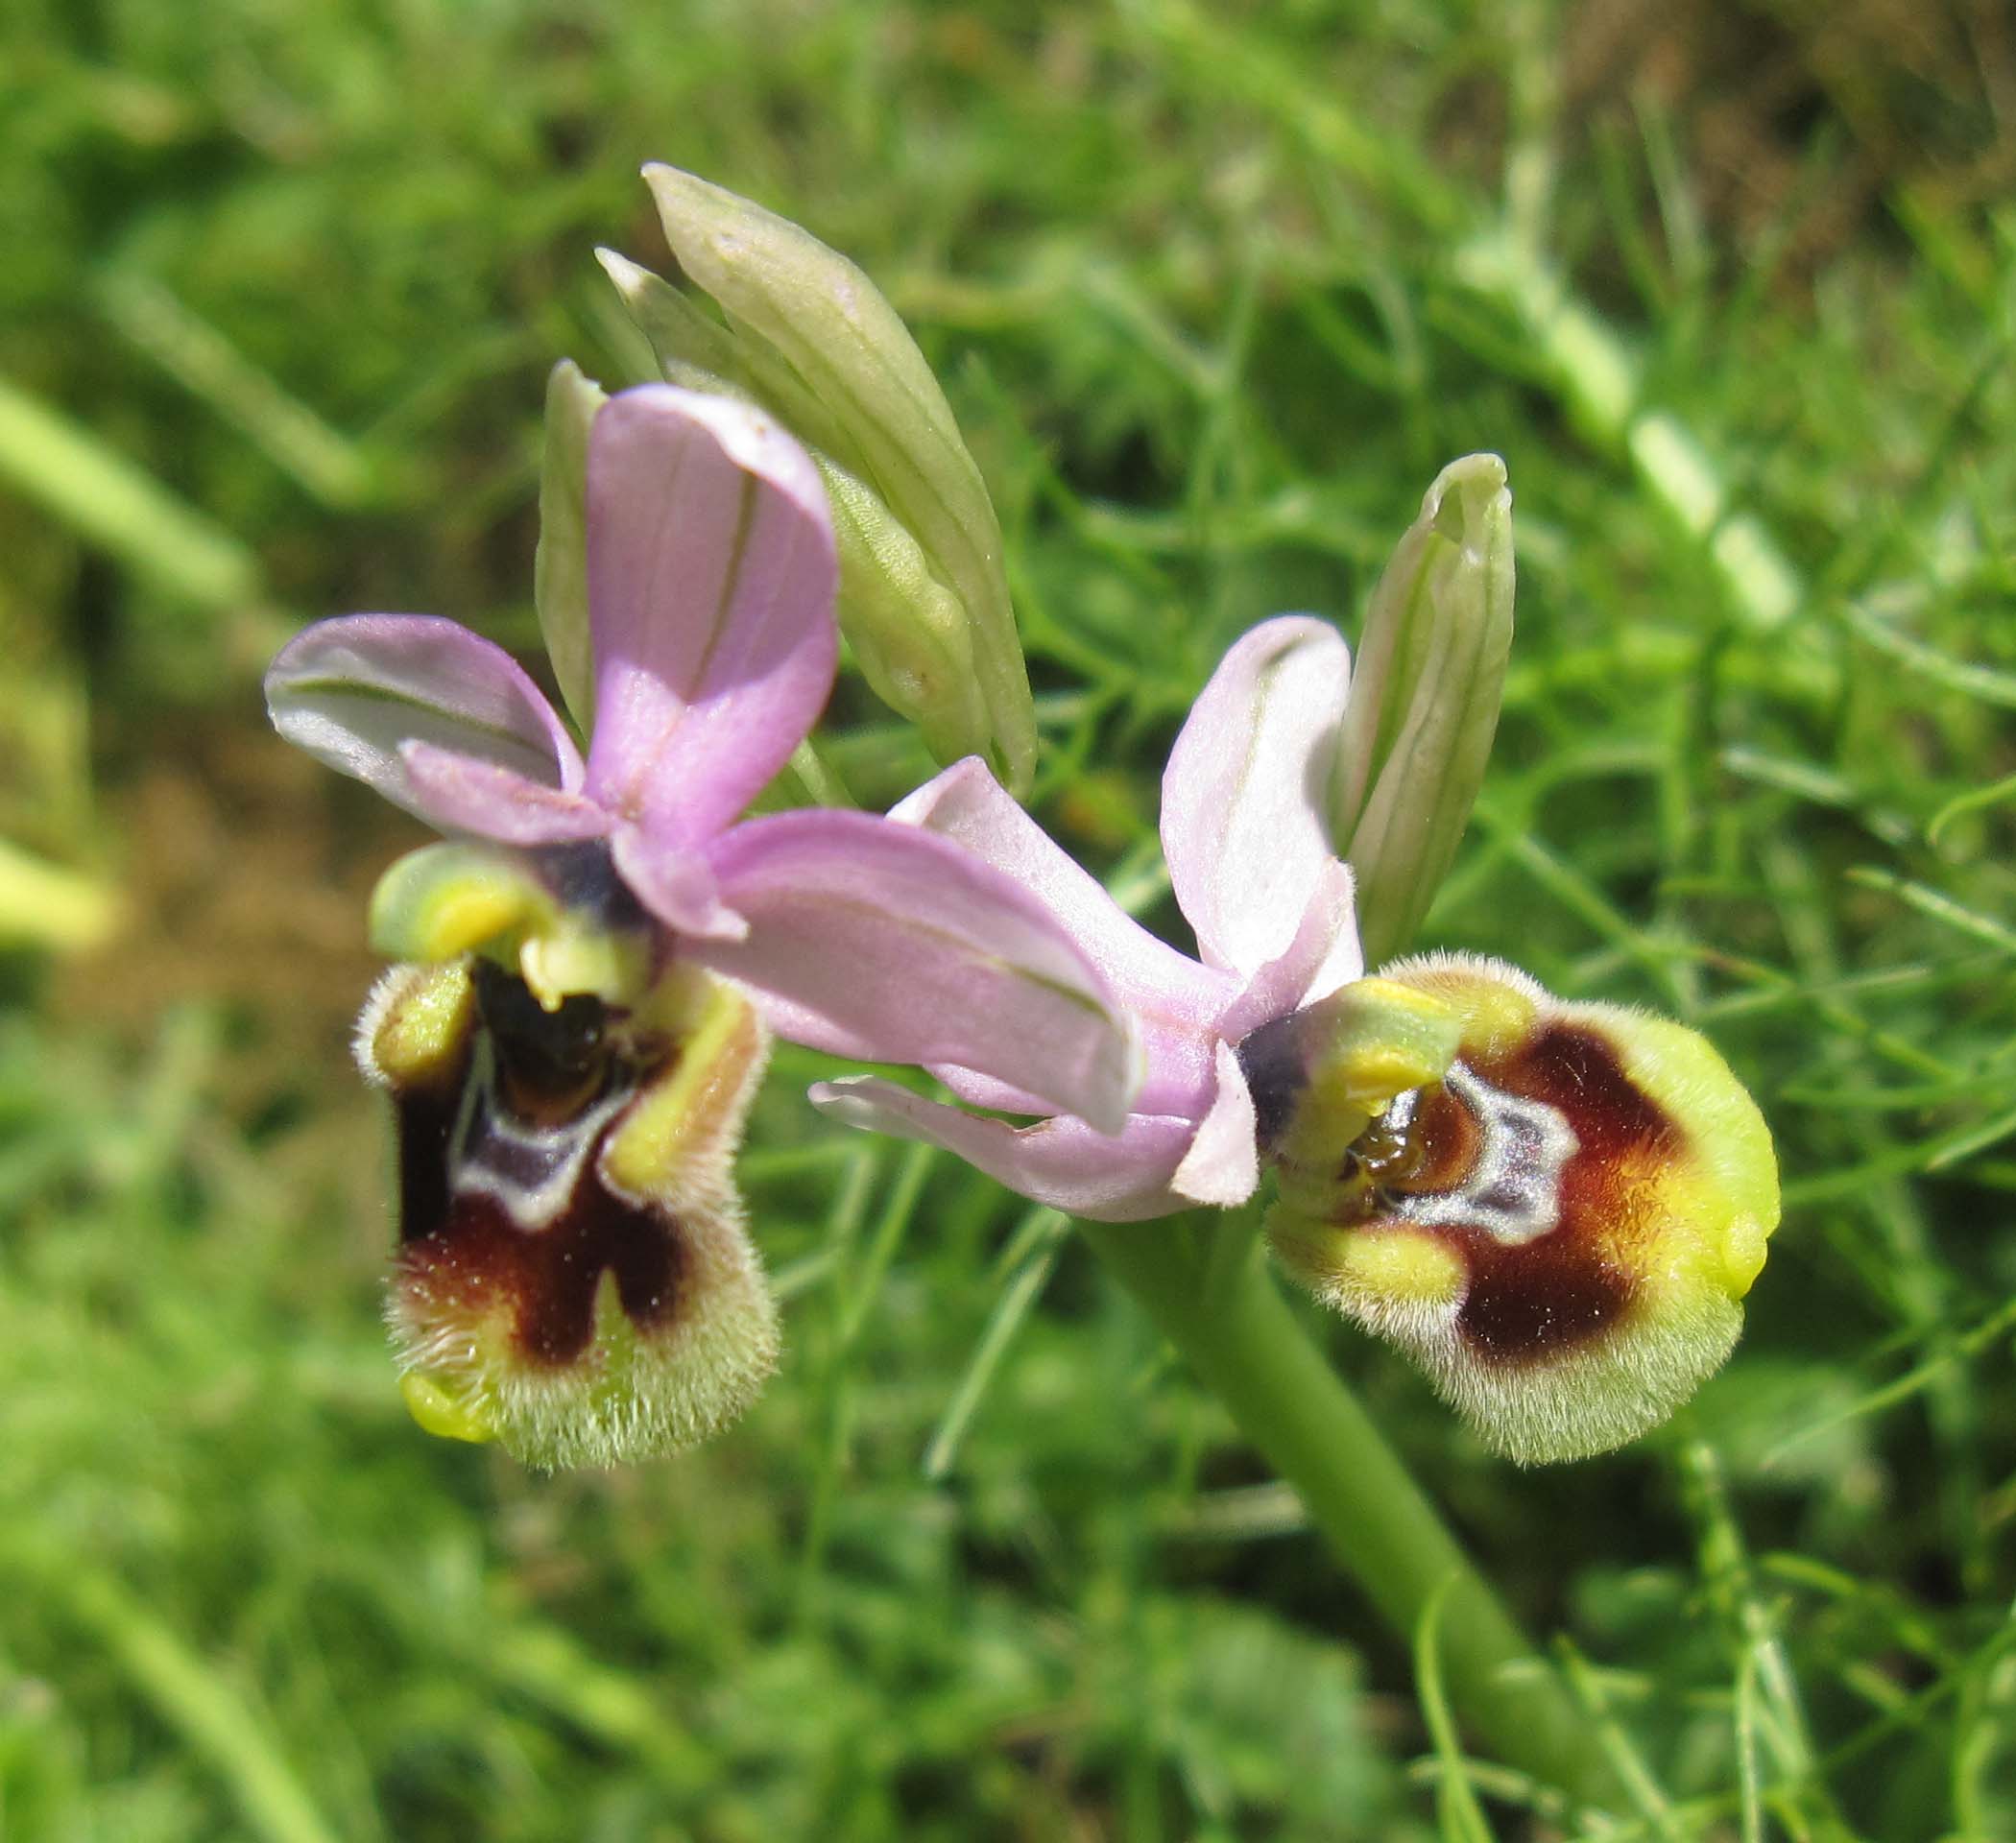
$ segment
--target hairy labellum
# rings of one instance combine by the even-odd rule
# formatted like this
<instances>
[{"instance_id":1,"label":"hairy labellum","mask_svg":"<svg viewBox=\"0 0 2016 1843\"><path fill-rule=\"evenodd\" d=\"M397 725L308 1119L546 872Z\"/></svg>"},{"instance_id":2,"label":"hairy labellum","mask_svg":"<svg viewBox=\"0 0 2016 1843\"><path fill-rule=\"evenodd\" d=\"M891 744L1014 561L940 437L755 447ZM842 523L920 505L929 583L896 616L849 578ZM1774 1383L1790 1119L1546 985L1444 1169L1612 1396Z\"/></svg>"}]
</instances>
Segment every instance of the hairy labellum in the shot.
<instances>
[{"instance_id":1,"label":"hairy labellum","mask_svg":"<svg viewBox=\"0 0 2016 1843\"><path fill-rule=\"evenodd\" d=\"M1740 1329L1740 1302L1760 1271L1779 1209L1775 1159L1759 1111L1705 1039L1680 1025L1613 1006L1563 1004L1515 969L1479 959L1430 957L1407 962L1250 1038L1240 1051L1256 1091L1263 1145L1279 1169L1282 1190L1267 1226L1278 1256L1326 1302L1408 1351L1489 1443L1523 1462L1566 1459L1606 1450L1662 1423L1725 1359ZM1435 1045L1408 997L1447 1018L1448 1039Z\"/></svg>"},{"instance_id":2,"label":"hairy labellum","mask_svg":"<svg viewBox=\"0 0 2016 1843\"><path fill-rule=\"evenodd\" d=\"M517 974L480 955L441 963L396 966L382 978L359 1022L357 1055L367 1076L391 1092L396 1122L400 1226L387 1309L409 1405L423 1427L452 1437L497 1440L524 1463L548 1467L618 1463L674 1449L708 1436L742 1411L776 1363L777 1315L746 1232L730 1167L768 1044L756 1012L733 988L695 969L672 967L632 1010L584 993L543 1004Z\"/></svg>"}]
</instances>

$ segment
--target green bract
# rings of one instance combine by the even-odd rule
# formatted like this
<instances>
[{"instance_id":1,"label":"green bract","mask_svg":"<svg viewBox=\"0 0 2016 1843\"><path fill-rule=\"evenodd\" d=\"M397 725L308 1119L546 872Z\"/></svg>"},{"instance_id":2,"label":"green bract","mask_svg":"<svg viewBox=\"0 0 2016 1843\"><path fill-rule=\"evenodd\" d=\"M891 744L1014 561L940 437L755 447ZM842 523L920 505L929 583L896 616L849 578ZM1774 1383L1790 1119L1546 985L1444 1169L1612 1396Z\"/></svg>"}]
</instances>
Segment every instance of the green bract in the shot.
<instances>
[{"instance_id":1,"label":"green bract","mask_svg":"<svg viewBox=\"0 0 2016 1843\"><path fill-rule=\"evenodd\" d=\"M1374 590L1335 757L1332 825L1337 850L1351 863L1357 880L1358 922L1368 964L1376 965L1404 945L1426 913L1451 863L1482 779L1498 719L1512 630L1514 583L1510 495L1503 462L1482 453L1454 461L1437 477Z\"/></svg>"},{"instance_id":2,"label":"green bract","mask_svg":"<svg viewBox=\"0 0 2016 1843\"><path fill-rule=\"evenodd\" d=\"M919 728L939 760L981 754L1012 791L1025 792L1034 767L1034 712L1002 564L1000 530L983 480L935 377L896 312L861 269L799 227L736 195L670 167L644 169L671 248L686 276L720 307L725 325L651 274L604 251L603 261L668 379L690 388L732 391L763 404L813 450L831 498L841 560L840 623L873 689Z\"/></svg>"},{"instance_id":3,"label":"green bract","mask_svg":"<svg viewBox=\"0 0 2016 1843\"><path fill-rule=\"evenodd\" d=\"M607 395L570 361L563 360L550 374L545 400L545 439L540 492L540 534L535 564L535 599L547 652L564 705L584 734L592 730L594 676L588 614L586 539L586 475L589 429Z\"/></svg>"}]
</instances>

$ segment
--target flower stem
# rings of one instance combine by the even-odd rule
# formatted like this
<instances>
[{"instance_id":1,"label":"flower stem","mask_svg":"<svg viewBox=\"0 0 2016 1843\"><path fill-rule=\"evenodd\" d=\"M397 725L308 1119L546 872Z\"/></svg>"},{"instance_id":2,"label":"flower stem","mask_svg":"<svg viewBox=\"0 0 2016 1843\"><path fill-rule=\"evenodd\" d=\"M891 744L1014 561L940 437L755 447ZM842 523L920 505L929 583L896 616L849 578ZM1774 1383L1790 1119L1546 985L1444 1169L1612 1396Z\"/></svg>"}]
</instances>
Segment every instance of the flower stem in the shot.
<instances>
[{"instance_id":1,"label":"flower stem","mask_svg":"<svg viewBox=\"0 0 2016 1843\"><path fill-rule=\"evenodd\" d=\"M1401 1637L1412 1640L1437 1593L1444 1679L1453 1707L1502 1760L1573 1796L1601 1804L1618 1803L1618 1787L1595 1730L1558 1676L1524 1636L1359 1403L1293 1315L1255 1246L1250 1224L1236 1218L1214 1223L1164 1221L1146 1225L1081 1225L1094 1250L1299 1496L1333 1551Z\"/></svg>"}]
</instances>

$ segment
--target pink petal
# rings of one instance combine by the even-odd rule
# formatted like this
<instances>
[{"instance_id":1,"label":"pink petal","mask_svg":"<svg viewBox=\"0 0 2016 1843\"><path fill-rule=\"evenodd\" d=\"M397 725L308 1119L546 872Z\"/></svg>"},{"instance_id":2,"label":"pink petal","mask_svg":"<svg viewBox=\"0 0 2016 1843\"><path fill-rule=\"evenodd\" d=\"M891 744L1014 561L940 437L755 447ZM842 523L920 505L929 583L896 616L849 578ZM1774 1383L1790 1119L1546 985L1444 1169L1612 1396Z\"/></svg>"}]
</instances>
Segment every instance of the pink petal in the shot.
<instances>
[{"instance_id":1,"label":"pink petal","mask_svg":"<svg viewBox=\"0 0 2016 1843\"><path fill-rule=\"evenodd\" d=\"M404 747L414 743L497 770L516 783L574 794L583 786L583 764L565 728L532 680L503 650L452 622L437 617L366 614L317 622L283 648L266 674L265 689L271 719L282 737L420 818L449 829L490 830L437 812L413 779Z\"/></svg>"},{"instance_id":2,"label":"pink petal","mask_svg":"<svg viewBox=\"0 0 2016 1843\"><path fill-rule=\"evenodd\" d=\"M804 810L754 820L730 830L708 849L725 904L749 922L746 941L689 943L687 955L756 989L780 1034L834 1053L876 1061L957 1064L1041 1098L1046 1107L1118 1127L1141 1073L1132 1032L1090 961L1044 907L1009 879L945 839L861 813Z\"/></svg>"},{"instance_id":3,"label":"pink petal","mask_svg":"<svg viewBox=\"0 0 2016 1843\"><path fill-rule=\"evenodd\" d=\"M951 1090L957 1098L972 1106L1004 1113L1038 1115L1051 1112L1051 1105L1039 1096L981 1073L950 1064L929 1064L925 1070Z\"/></svg>"},{"instance_id":4,"label":"pink petal","mask_svg":"<svg viewBox=\"0 0 2016 1843\"><path fill-rule=\"evenodd\" d=\"M1311 617L1284 616L1259 625L1232 647L1197 700L1173 749L1164 779L1161 831L1177 902L1195 929L1204 962L1250 976L1289 948L1326 864L1335 856L1327 818L1329 781L1350 679L1349 648L1332 626Z\"/></svg>"},{"instance_id":5,"label":"pink petal","mask_svg":"<svg viewBox=\"0 0 2016 1843\"><path fill-rule=\"evenodd\" d=\"M468 834L513 846L534 846L600 837L610 829L610 816L584 796L541 784L502 766L422 742L407 742L399 751L415 810L443 831Z\"/></svg>"},{"instance_id":6,"label":"pink petal","mask_svg":"<svg viewBox=\"0 0 2016 1843\"><path fill-rule=\"evenodd\" d=\"M697 848L673 845L655 839L635 826L619 826L612 841L612 859L618 874L646 909L682 937L741 940L748 932L747 921L722 903L717 881L705 854Z\"/></svg>"},{"instance_id":7,"label":"pink petal","mask_svg":"<svg viewBox=\"0 0 2016 1843\"><path fill-rule=\"evenodd\" d=\"M954 840L1042 900L1062 922L1102 976L1114 997L1136 1015L1148 1071L1133 1107L1137 1113L1189 1113L1207 1105L1212 1091L1212 1022L1237 993L1236 981L1180 953L1127 916L1098 882L1054 843L999 784L979 757L970 757L945 770L892 809L890 819ZM1014 1108L1014 1100L962 1088L963 1071L933 1070L976 1105Z\"/></svg>"},{"instance_id":8,"label":"pink petal","mask_svg":"<svg viewBox=\"0 0 2016 1843\"><path fill-rule=\"evenodd\" d=\"M1171 1213L1190 1206L1169 1187L1194 1132L1189 1121L1148 1115L1131 1115L1118 1137L1098 1134L1082 1119L1062 1116L1021 1128L929 1101L893 1083L873 1077L852 1077L814 1085L808 1095L820 1111L853 1127L939 1145L1021 1195L1092 1221L1133 1221Z\"/></svg>"},{"instance_id":9,"label":"pink petal","mask_svg":"<svg viewBox=\"0 0 2016 1843\"><path fill-rule=\"evenodd\" d=\"M589 438L587 498L588 598L596 670L596 725L588 763L588 790L599 802L672 842L696 843L730 824L778 771L816 720L833 682L837 647L834 603L837 570L825 491L807 455L765 412L745 403L654 384L613 395L595 419Z\"/></svg>"},{"instance_id":10,"label":"pink petal","mask_svg":"<svg viewBox=\"0 0 2016 1843\"><path fill-rule=\"evenodd\" d=\"M1263 1024L1313 1003L1364 973L1363 958L1356 926L1353 875L1348 866L1329 858L1319 874L1294 937L1280 956L1259 969L1238 997L1216 1021L1219 1035L1235 1043Z\"/></svg>"},{"instance_id":11,"label":"pink petal","mask_svg":"<svg viewBox=\"0 0 2016 1843\"><path fill-rule=\"evenodd\" d=\"M1233 1045L1220 1041L1215 1054L1216 1094L1170 1185L1175 1193L1197 1204L1227 1208L1244 1203L1259 1185L1256 1111L1252 1096Z\"/></svg>"}]
</instances>

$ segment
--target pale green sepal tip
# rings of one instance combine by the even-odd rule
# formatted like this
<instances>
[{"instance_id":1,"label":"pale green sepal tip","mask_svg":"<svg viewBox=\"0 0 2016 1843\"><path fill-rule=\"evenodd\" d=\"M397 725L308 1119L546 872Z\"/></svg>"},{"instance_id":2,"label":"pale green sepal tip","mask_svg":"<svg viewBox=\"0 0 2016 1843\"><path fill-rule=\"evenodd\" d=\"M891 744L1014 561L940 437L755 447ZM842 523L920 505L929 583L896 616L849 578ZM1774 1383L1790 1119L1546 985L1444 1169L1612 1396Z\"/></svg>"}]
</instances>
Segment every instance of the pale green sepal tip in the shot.
<instances>
[{"instance_id":1,"label":"pale green sepal tip","mask_svg":"<svg viewBox=\"0 0 2016 1843\"><path fill-rule=\"evenodd\" d=\"M413 1421L424 1431L437 1437L483 1445L496 1440L496 1430L470 1402L420 1372L408 1372L400 1377L400 1395Z\"/></svg>"},{"instance_id":2,"label":"pale green sepal tip","mask_svg":"<svg viewBox=\"0 0 2016 1843\"><path fill-rule=\"evenodd\" d=\"M1450 464L1437 478L1374 589L1338 744L1332 825L1338 850L1352 863L1356 879L1358 923L1368 961L1377 964L1403 948L1426 914L1453 857L1481 782L1499 716L1513 623L1514 576L1511 504L1504 463L1496 455L1475 454Z\"/></svg>"},{"instance_id":3,"label":"pale green sepal tip","mask_svg":"<svg viewBox=\"0 0 2016 1843\"><path fill-rule=\"evenodd\" d=\"M586 544L586 475L589 431L607 395L570 361L562 360L550 373L545 399L545 435L540 491L540 535L535 562L535 599L545 646L564 703L584 735L592 728L594 679L589 622Z\"/></svg>"},{"instance_id":4,"label":"pale green sepal tip","mask_svg":"<svg viewBox=\"0 0 2016 1843\"><path fill-rule=\"evenodd\" d=\"M735 338L729 328L698 309L683 293L653 273L613 251L598 247L595 257L616 290L629 318L649 346L666 381L684 388L718 395L747 395L739 378L741 361Z\"/></svg>"},{"instance_id":5,"label":"pale green sepal tip","mask_svg":"<svg viewBox=\"0 0 2016 1843\"><path fill-rule=\"evenodd\" d=\"M1025 791L1033 772L1035 740L1033 705L1007 586L999 527L981 472L961 437L943 391L900 319L862 270L797 226L724 189L668 166L644 168L668 241L685 275L720 305L733 332L742 373L755 391L806 442L870 487L919 548L929 575L953 596L969 630L974 691L988 717L985 754L1011 791Z\"/></svg>"}]
</instances>

